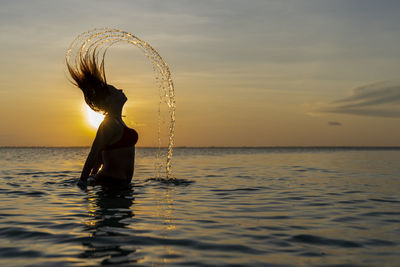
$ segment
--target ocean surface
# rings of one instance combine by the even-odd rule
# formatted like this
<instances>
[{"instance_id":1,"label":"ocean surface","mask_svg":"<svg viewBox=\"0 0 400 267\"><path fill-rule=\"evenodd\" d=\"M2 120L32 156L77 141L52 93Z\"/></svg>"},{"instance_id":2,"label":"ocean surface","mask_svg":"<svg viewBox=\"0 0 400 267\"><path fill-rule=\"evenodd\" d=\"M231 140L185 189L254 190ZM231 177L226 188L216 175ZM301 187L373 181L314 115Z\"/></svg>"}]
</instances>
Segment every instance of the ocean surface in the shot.
<instances>
[{"instance_id":1,"label":"ocean surface","mask_svg":"<svg viewBox=\"0 0 400 267\"><path fill-rule=\"evenodd\" d=\"M135 177L131 188L119 192L98 186L81 189L76 184L89 148L0 148L0 266L97 266L101 265L120 266L400 266L400 149L311 148L179 148L174 150L173 175L178 179L176 183L166 183L154 180L154 149L137 149Z\"/></svg>"}]
</instances>

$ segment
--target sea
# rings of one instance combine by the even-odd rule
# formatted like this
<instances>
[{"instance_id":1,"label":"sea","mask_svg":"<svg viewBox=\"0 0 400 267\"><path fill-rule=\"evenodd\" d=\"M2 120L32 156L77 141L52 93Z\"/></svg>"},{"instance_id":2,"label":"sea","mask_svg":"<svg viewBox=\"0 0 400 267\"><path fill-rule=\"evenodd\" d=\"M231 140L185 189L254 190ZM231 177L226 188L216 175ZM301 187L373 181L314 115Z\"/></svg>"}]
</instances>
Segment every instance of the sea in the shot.
<instances>
[{"instance_id":1,"label":"sea","mask_svg":"<svg viewBox=\"0 0 400 267\"><path fill-rule=\"evenodd\" d=\"M116 189L99 186L80 187L76 185L84 162L89 151L88 147L57 148L35 147L1 147L0 152L0 266L231 266L400 266L400 148L329 147L205 148L175 148L172 166L173 181L155 179L155 148L137 148L134 179L130 188Z\"/></svg>"}]
</instances>

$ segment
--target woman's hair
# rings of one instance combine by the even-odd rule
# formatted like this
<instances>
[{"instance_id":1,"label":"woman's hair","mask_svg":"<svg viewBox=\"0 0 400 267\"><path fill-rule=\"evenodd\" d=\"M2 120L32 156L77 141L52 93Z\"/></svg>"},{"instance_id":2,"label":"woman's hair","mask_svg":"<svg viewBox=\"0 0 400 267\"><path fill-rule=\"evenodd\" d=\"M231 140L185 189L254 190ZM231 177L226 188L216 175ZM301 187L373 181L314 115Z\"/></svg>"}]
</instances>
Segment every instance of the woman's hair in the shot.
<instances>
[{"instance_id":1,"label":"woman's hair","mask_svg":"<svg viewBox=\"0 0 400 267\"><path fill-rule=\"evenodd\" d=\"M104 68L104 58L101 63L99 67L96 58L96 54L94 51L91 56L88 52L84 56L80 56L80 60L75 69L67 62L67 66L70 74L73 80L72 83L81 89L84 95L85 102L87 103L92 110L105 114L107 113L106 97L109 95L109 91L108 86L106 82L106 78Z\"/></svg>"}]
</instances>

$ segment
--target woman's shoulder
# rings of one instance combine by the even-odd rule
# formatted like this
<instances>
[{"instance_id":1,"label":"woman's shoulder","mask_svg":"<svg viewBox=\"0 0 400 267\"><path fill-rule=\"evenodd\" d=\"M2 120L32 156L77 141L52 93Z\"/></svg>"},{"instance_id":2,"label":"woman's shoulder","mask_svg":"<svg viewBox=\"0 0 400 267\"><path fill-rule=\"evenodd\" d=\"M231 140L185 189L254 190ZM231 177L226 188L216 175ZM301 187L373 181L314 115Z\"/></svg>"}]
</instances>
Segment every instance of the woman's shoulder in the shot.
<instances>
[{"instance_id":1,"label":"woman's shoulder","mask_svg":"<svg viewBox=\"0 0 400 267\"><path fill-rule=\"evenodd\" d=\"M121 126L122 124L117 118L113 117L105 116L101 124L102 125L104 125L105 127L109 126L107 127L112 127Z\"/></svg>"},{"instance_id":2,"label":"woman's shoulder","mask_svg":"<svg viewBox=\"0 0 400 267\"><path fill-rule=\"evenodd\" d=\"M98 132L105 132L112 133L119 132L122 128L122 126L116 119L108 117L105 117L98 129Z\"/></svg>"}]
</instances>

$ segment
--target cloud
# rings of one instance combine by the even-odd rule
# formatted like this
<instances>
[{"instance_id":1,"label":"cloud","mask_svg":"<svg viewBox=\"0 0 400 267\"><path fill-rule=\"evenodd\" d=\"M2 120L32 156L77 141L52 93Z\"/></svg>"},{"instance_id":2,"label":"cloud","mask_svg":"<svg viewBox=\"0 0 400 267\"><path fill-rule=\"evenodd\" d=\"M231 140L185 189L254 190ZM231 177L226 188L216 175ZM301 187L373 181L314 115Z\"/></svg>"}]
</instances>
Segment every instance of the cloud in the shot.
<instances>
[{"instance_id":1,"label":"cloud","mask_svg":"<svg viewBox=\"0 0 400 267\"><path fill-rule=\"evenodd\" d=\"M360 87L354 89L351 96L335 101L319 109L322 112L348 114L366 116L393 118L400 118L400 83L388 82L382 82L380 83L375 83Z\"/></svg>"},{"instance_id":2,"label":"cloud","mask_svg":"<svg viewBox=\"0 0 400 267\"><path fill-rule=\"evenodd\" d=\"M329 121L328 124L332 126L341 126L342 124L342 123L334 121Z\"/></svg>"}]
</instances>

